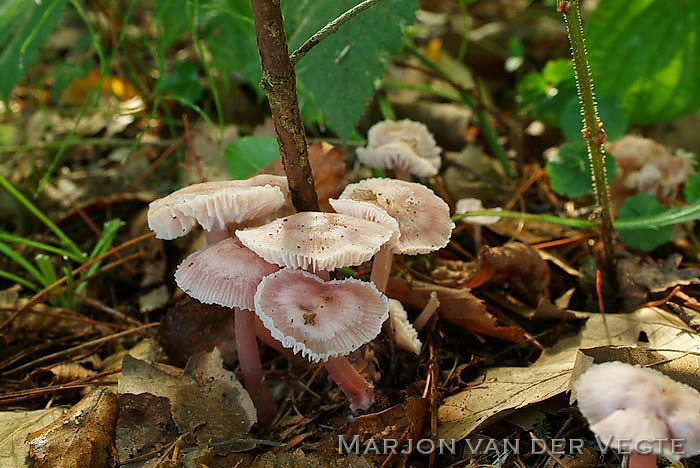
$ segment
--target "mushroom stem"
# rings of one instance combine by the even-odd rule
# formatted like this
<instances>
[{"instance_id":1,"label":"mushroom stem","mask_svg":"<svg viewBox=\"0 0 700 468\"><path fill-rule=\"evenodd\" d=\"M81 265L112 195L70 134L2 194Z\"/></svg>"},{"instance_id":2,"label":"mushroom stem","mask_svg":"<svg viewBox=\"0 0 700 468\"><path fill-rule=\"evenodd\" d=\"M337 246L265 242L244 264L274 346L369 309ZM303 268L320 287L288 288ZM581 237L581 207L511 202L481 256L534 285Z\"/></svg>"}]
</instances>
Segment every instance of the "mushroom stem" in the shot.
<instances>
[{"instance_id":1,"label":"mushroom stem","mask_svg":"<svg viewBox=\"0 0 700 468\"><path fill-rule=\"evenodd\" d=\"M226 229L213 229L210 231L204 230L205 237L208 245L212 245L220 241L231 237L230 232Z\"/></svg>"},{"instance_id":2,"label":"mushroom stem","mask_svg":"<svg viewBox=\"0 0 700 468\"><path fill-rule=\"evenodd\" d=\"M410 171L403 169L396 168L394 171L395 178L401 180L410 182L412 180Z\"/></svg>"},{"instance_id":3,"label":"mushroom stem","mask_svg":"<svg viewBox=\"0 0 700 468\"><path fill-rule=\"evenodd\" d=\"M330 358L324 364L331 378L340 388L349 400L351 409L354 412L361 410L368 410L374 403L374 387L365 380L350 363L346 358L341 356Z\"/></svg>"},{"instance_id":4,"label":"mushroom stem","mask_svg":"<svg viewBox=\"0 0 700 468\"><path fill-rule=\"evenodd\" d=\"M432 291L430 295L429 299L423 310L413 323L414 327L417 332L420 332L432 317L435 313L440 304L435 291Z\"/></svg>"},{"instance_id":5,"label":"mushroom stem","mask_svg":"<svg viewBox=\"0 0 700 468\"><path fill-rule=\"evenodd\" d=\"M393 247L389 245L390 241L382 246L374 258L370 278L371 282L374 283L378 290L383 293L385 292L390 274L393 261L393 256L394 252Z\"/></svg>"},{"instance_id":6,"label":"mushroom stem","mask_svg":"<svg viewBox=\"0 0 700 468\"><path fill-rule=\"evenodd\" d=\"M255 312L235 307L235 322L236 344L239 362L243 376L245 387L252 399L258 412L258 419L263 426L269 427L275 416L277 408L269 388L265 382L257 342L255 328Z\"/></svg>"},{"instance_id":7,"label":"mushroom stem","mask_svg":"<svg viewBox=\"0 0 700 468\"><path fill-rule=\"evenodd\" d=\"M482 233L482 229L480 225L476 225L474 226L473 235L473 240L476 253L477 252L478 252L481 247Z\"/></svg>"},{"instance_id":8,"label":"mushroom stem","mask_svg":"<svg viewBox=\"0 0 700 468\"><path fill-rule=\"evenodd\" d=\"M629 457L628 468L656 468L657 465L656 460L657 457L655 453L643 454L632 450Z\"/></svg>"}]
</instances>

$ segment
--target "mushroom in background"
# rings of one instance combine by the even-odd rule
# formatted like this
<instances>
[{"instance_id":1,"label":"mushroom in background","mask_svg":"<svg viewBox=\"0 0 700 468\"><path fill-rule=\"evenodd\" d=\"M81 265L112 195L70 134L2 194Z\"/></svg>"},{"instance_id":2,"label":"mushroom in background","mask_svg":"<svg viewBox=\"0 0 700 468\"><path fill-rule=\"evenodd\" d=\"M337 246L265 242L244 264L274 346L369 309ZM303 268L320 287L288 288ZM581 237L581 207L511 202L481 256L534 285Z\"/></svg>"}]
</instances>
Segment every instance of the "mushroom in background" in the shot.
<instances>
[{"instance_id":1,"label":"mushroom in background","mask_svg":"<svg viewBox=\"0 0 700 468\"><path fill-rule=\"evenodd\" d=\"M627 135L609 144L607 150L614 157L618 167L617 173L611 184L611 193L616 211L622 205L627 197L639 193L646 193L661 197L672 197L677 193L680 187L692 174L692 164L690 159L671 155L663 146L653 140L637 136Z\"/></svg>"},{"instance_id":2,"label":"mushroom in background","mask_svg":"<svg viewBox=\"0 0 700 468\"><path fill-rule=\"evenodd\" d=\"M493 224L501 219L497 216L471 216L469 217L465 217L461 220L463 223L471 225L473 228L473 237L475 249L477 252L481 246L481 226ZM455 214L465 214L474 211L479 211L484 209L483 205L481 200L474 198L467 198L458 200L455 207ZM501 210L501 208L496 208L496 210Z\"/></svg>"},{"instance_id":3,"label":"mushroom in background","mask_svg":"<svg viewBox=\"0 0 700 468\"><path fill-rule=\"evenodd\" d=\"M368 142L367 147L357 149L358 159L364 164L371 167L394 171L397 178L403 180L410 180L411 174L420 177L429 177L437 174L441 164L440 154L441 149L436 143L433 136L424 124L406 119L399 121L392 121L388 120L380 122L371 127L368 133Z\"/></svg>"},{"instance_id":4,"label":"mushroom in background","mask_svg":"<svg viewBox=\"0 0 700 468\"><path fill-rule=\"evenodd\" d=\"M620 451L627 446L633 450L630 455L629 468L655 468L657 453L673 461L700 453L700 393L694 389L672 379L657 371L620 362L607 362L592 367L583 374L575 385L579 409L590 425L590 429L604 442ZM635 446L643 451L634 451ZM672 450L680 448L682 453ZM672 439L676 441L676 445L671 444ZM666 440L660 446L659 440Z\"/></svg>"}]
</instances>

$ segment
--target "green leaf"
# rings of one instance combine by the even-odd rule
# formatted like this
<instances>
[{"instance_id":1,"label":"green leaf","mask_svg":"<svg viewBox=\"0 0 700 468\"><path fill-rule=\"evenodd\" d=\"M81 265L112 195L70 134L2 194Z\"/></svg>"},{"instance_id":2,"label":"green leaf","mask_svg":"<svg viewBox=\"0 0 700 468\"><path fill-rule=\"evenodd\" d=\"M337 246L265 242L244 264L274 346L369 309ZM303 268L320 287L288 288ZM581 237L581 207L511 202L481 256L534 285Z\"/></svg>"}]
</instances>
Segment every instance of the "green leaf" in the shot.
<instances>
[{"instance_id":1,"label":"green leaf","mask_svg":"<svg viewBox=\"0 0 700 468\"><path fill-rule=\"evenodd\" d=\"M76 79L85 77L88 73L89 67L87 63L63 62L55 67L51 72L50 75L54 82L52 89L52 98L55 102L60 98L63 91L68 85Z\"/></svg>"},{"instance_id":2,"label":"green leaf","mask_svg":"<svg viewBox=\"0 0 700 468\"><path fill-rule=\"evenodd\" d=\"M171 47L176 40L189 30L189 21L183 0L155 0L154 17L158 30L158 35L160 42L160 49L162 56Z\"/></svg>"},{"instance_id":3,"label":"green leaf","mask_svg":"<svg viewBox=\"0 0 700 468\"><path fill-rule=\"evenodd\" d=\"M686 183L684 189L684 198L687 203L692 204L700 202L700 172L696 172Z\"/></svg>"},{"instance_id":4,"label":"green leaf","mask_svg":"<svg viewBox=\"0 0 700 468\"><path fill-rule=\"evenodd\" d=\"M172 97L179 100L194 103L202 97L203 89L199 82L199 71L197 65L191 62L179 62L174 67L173 72L165 76L156 84L155 91Z\"/></svg>"},{"instance_id":5,"label":"green leaf","mask_svg":"<svg viewBox=\"0 0 700 468\"><path fill-rule=\"evenodd\" d=\"M310 94L323 112L326 122L343 138L349 138L353 133L354 127L364 111L375 90L375 80L381 78L392 59L401 49L403 37L402 26L415 22L416 0L384 0L347 22L336 32L325 39L300 60L296 68L298 79L303 85L304 92ZM291 14L299 18L298 26L289 38L290 50L294 50L325 24L360 2L360 0L296 0L298 5Z\"/></svg>"},{"instance_id":6,"label":"green leaf","mask_svg":"<svg viewBox=\"0 0 700 468\"><path fill-rule=\"evenodd\" d=\"M552 188L558 194L574 197L585 195L592 192L593 188L591 170L587 150L583 143L575 143L572 142L562 145L556 158L547 163L546 168ZM612 179L615 175L616 171L615 159L607 155L606 160L606 170L608 179Z\"/></svg>"},{"instance_id":7,"label":"green leaf","mask_svg":"<svg viewBox=\"0 0 700 468\"><path fill-rule=\"evenodd\" d=\"M547 63L541 72L529 72L518 84L518 100L521 108L528 112L534 117L551 126L559 126L561 115L565 105L572 99L576 97L576 91L573 67L570 60L564 59L556 59Z\"/></svg>"},{"instance_id":8,"label":"green leaf","mask_svg":"<svg viewBox=\"0 0 700 468\"><path fill-rule=\"evenodd\" d=\"M597 107L609 140L615 140L621 137L626 133L629 126L629 120L628 113L620 99L614 96L601 96L598 100ZM581 132L582 128L582 118L580 101L576 95L567 102L562 111L560 118L560 125L565 136L568 140L584 142L584 140Z\"/></svg>"},{"instance_id":9,"label":"green leaf","mask_svg":"<svg viewBox=\"0 0 700 468\"><path fill-rule=\"evenodd\" d=\"M227 170L234 179L245 179L256 173L268 164L279 158L280 154L279 148L276 139L268 137L247 136L239 139L230 144L225 148L224 155L224 159Z\"/></svg>"},{"instance_id":10,"label":"green leaf","mask_svg":"<svg viewBox=\"0 0 700 468\"><path fill-rule=\"evenodd\" d=\"M601 0L587 23L587 33L590 64L599 94L619 96L630 113L630 122L638 124L650 124L668 120L697 110L700 106L700 50L698 44L700 37L700 2L695 0L685 1L653 0Z\"/></svg>"},{"instance_id":11,"label":"green leaf","mask_svg":"<svg viewBox=\"0 0 700 468\"><path fill-rule=\"evenodd\" d=\"M8 100L15 85L24 75L36 59L38 48L48 39L49 35L58 24L60 20L67 0L44 0L39 2L23 0L4 0L0 5L0 71L0 99Z\"/></svg>"},{"instance_id":12,"label":"green leaf","mask_svg":"<svg viewBox=\"0 0 700 468\"><path fill-rule=\"evenodd\" d=\"M670 241L670 237L672 226L664 226L666 227L655 228L629 229L619 228L622 240L629 246L633 248L647 251L655 248ZM657 201L653 195L643 193L627 198L617 214L620 221L653 215L658 215L667 211L667 208Z\"/></svg>"}]
</instances>

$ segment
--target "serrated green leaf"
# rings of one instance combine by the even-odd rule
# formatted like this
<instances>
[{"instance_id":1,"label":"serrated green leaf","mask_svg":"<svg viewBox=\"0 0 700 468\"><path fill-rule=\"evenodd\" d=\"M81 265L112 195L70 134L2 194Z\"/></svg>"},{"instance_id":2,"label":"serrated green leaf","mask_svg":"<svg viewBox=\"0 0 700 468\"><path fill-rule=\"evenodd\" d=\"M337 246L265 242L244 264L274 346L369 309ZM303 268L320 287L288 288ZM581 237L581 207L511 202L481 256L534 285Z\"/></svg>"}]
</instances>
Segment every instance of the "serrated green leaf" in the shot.
<instances>
[{"instance_id":1,"label":"serrated green leaf","mask_svg":"<svg viewBox=\"0 0 700 468\"><path fill-rule=\"evenodd\" d=\"M275 138L265 137L249 136L240 138L227 146L224 152L224 159L226 167L230 175L235 179L245 179L256 173L268 164L279 158L280 152L277 142Z\"/></svg>"},{"instance_id":2,"label":"serrated green leaf","mask_svg":"<svg viewBox=\"0 0 700 468\"><path fill-rule=\"evenodd\" d=\"M587 150L583 143L575 143L571 142L562 145L556 158L547 163L546 168L552 189L557 193L571 197L577 197L591 193L593 189L592 182L592 177ZM616 169L614 158L606 156L606 170L608 179L612 179L615 175Z\"/></svg>"},{"instance_id":3,"label":"serrated green leaf","mask_svg":"<svg viewBox=\"0 0 700 468\"><path fill-rule=\"evenodd\" d=\"M669 120L696 110L700 107L700 48L697 44L700 39L700 1L641 0L601 0L587 23L587 33L590 62L598 93L619 96L630 113L631 123L648 124Z\"/></svg>"},{"instance_id":4,"label":"serrated green leaf","mask_svg":"<svg viewBox=\"0 0 700 468\"><path fill-rule=\"evenodd\" d=\"M296 68L298 79L303 85L304 92L310 93L322 111L329 126L343 138L348 138L352 135L355 125L363 113L368 102L374 94L374 82L383 76L385 69L402 46L403 33L402 26L412 24L415 20L416 2L412 0L385 0L353 18L332 35L328 37L301 59ZM360 2L360 0L301 0L293 13L299 18L298 26L288 40L292 51L328 22Z\"/></svg>"},{"instance_id":5,"label":"serrated green leaf","mask_svg":"<svg viewBox=\"0 0 700 468\"><path fill-rule=\"evenodd\" d=\"M684 198L687 203L692 204L700 202L700 172L696 172L686 183L684 189Z\"/></svg>"},{"instance_id":6,"label":"serrated green leaf","mask_svg":"<svg viewBox=\"0 0 700 468\"><path fill-rule=\"evenodd\" d=\"M620 99L614 96L602 96L598 98L597 107L606 132L609 140L615 140L623 136L626 132L629 126L629 120L628 113ZM570 140L583 142L584 140L581 132L582 128L582 118L580 101L577 96L573 96L564 106L560 117L560 125L565 137Z\"/></svg>"},{"instance_id":7,"label":"serrated green leaf","mask_svg":"<svg viewBox=\"0 0 700 468\"><path fill-rule=\"evenodd\" d=\"M670 237L672 226L665 226L665 227L641 229L631 229L619 228L621 239L629 246L633 248L647 251L655 248L670 241ZM644 193L627 198L618 212L618 219L621 221L647 216L658 215L667 211L667 208L657 201L655 196Z\"/></svg>"},{"instance_id":8,"label":"serrated green leaf","mask_svg":"<svg viewBox=\"0 0 700 468\"><path fill-rule=\"evenodd\" d=\"M67 0L46 0L39 2L23 0L5 0L0 6L0 71L0 99L7 100L16 84L23 76L36 59L38 48L48 39L49 35L59 23Z\"/></svg>"}]
</instances>

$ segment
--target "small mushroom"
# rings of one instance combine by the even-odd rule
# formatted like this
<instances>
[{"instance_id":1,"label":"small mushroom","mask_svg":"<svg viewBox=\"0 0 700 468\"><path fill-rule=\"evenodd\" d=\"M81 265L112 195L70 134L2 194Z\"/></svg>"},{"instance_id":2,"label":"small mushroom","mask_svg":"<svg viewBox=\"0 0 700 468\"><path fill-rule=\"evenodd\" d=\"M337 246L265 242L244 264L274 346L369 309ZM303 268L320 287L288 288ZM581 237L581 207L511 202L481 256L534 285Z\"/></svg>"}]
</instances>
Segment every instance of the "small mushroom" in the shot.
<instances>
[{"instance_id":1,"label":"small mushroom","mask_svg":"<svg viewBox=\"0 0 700 468\"><path fill-rule=\"evenodd\" d=\"M397 222L400 231L398 243L386 243L375 257L372 269L372 280L380 291L385 291L389 276L394 252L409 255L425 254L443 248L449 241L454 224L450 218L448 205L428 188L421 184L385 178L364 179L358 183L348 185L339 197L340 201L347 199L373 204L382 210ZM361 211L357 214L372 219Z\"/></svg>"},{"instance_id":2,"label":"small mushroom","mask_svg":"<svg viewBox=\"0 0 700 468\"><path fill-rule=\"evenodd\" d=\"M393 299L389 299L389 310L390 318L394 332L394 337L397 347L406 351L412 352L419 356L422 345L417 332L413 325L409 322L407 313L400 301Z\"/></svg>"},{"instance_id":3,"label":"small mushroom","mask_svg":"<svg viewBox=\"0 0 700 468\"><path fill-rule=\"evenodd\" d=\"M230 231L247 222L275 214L289 204L289 196L286 178L278 176L262 175L243 180L219 181L196 184L183 188L165 197L155 200L149 205L148 218L149 227L156 232L156 238L170 240L187 234L198 224L204 229L209 244L230 236Z\"/></svg>"},{"instance_id":4,"label":"small mushroom","mask_svg":"<svg viewBox=\"0 0 700 468\"><path fill-rule=\"evenodd\" d=\"M462 222L474 226L473 235L475 250L478 251L481 246L481 226L493 224L501 219L497 216L470 216L462 219ZM481 200L473 198L467 198L463 199L460 199L456 204L455 214L465 214L474 211L479 211L484 209ZM500 211L500 207L495 209Z\"/></svg>"},{"instance_id":5,"label":"small mushroom","mask_svg":"<svg viewBox=\"0 0 700 468\"><path fill-rule=\"evenodd\" d=\"M410 180L411 174L420 177L429 177L437 174L441 164L440 154L441 148L437 146L433 136L424 124L406 119L399 121L382 121L371 127L368 133L368 147L357 149L358 159L367 166L384 169L394 169L397 178L404 180Z\"/></svg>"},{"instance_id":6,"label":"small mushroom","mask_svg":"<svg viewBox=\"0 0 700 468\"><path fill-rule=\"evenodd\" d=\"M672 379L657 371L620 362L607 362L592 367L583 374L576 384L576 392L580 411L589 422L591 431L608 444L622 451L627 445L631 450L629 468L645 468L656 467L656 454L662 455L672 461L700 453L700 393L694 389ZM680 448L682 453L673 451Z\"/></svg>"},{"instance_id":7,"label":"small mushroom","mask_svg":"<svg viewBox=\"0 0 700 468\"><path fill-rule=\"evenodd\" d=\"M190 255L179 265L175 273L176 282L187 294L205 304L216 304L234 309L235 318L236 348L245 386L252 398L258 411L260 422L265 425L271 423L277 409L269 389L265 382L256 337L254 296L258 285L264 277L279 270L277 266L266 262L249 249L240 245L236 238L227 238Z\"/></svg>"},{"instance_id":8,"label":"small mushroom","mask_svg":"<svg viewBox=\"0 0 700 468\"><path fill-rule=\"evenodd\" d=\"M324 361L330 375L348 397L353 410L366 409L373 404L373 392L371 387L352 367L346 360L333 358L346 355L375 338L379 333L383 323L388 317L389 308L386 297L371 284L355 279L325 281L313 274L301 270L283 269L264 278L258 287L255 297L255 312L274 338L281 342L284 347L289 348L315 362Z\"/></svg>"}]
</instances>

